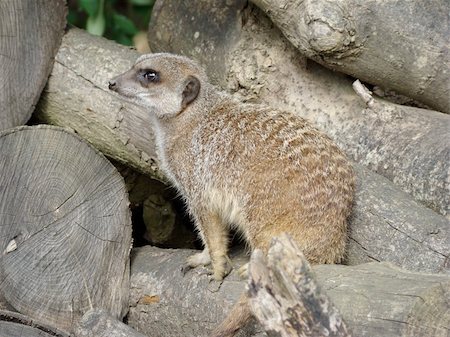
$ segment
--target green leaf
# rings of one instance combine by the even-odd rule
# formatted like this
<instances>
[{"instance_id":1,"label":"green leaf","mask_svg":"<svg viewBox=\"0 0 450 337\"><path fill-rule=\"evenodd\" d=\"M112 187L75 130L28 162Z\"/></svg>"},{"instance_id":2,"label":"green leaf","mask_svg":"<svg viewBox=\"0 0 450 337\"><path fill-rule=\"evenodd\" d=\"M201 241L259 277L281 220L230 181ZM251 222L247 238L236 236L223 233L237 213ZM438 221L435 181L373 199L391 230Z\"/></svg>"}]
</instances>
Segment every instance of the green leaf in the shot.
<instances>
[{"instance_id":1,"label":"green leaf","mask_svg":"<svg viewBox=\"0 0 450 337\"><path fill-rule=\"evenodd\" d=\"M79 0L79 4L82 9L88 14L88 16L92 17L96 16L99 10L100 0Z\"/></svg>"},{"instance_id":2,"label":"green leaf","mask_svg":"<svg viewBox=\"0 0 450 337\"><path fill-rule=\"evenodd\" d=\"M124 34L120 34L116 36L115 37L115 41L123 45L132 46L133 44L133 43L132 39Z\"/></svg>"},{"instance_id":3,"label":"green leaf","mask_svg":"<svg viewBox=\"0 0 450 337\"><path fill-rule=\"evenodd\" d=\"M103 13L101 13L95 17L89 17L87 20L86 26L86 30L90 33L94 35L102 36L104 34L106 22Z\"/></svg>"},{"instance_id":4,"label":"green leaf","mask_svg":"<svg viewBox=\"0 0 450 337\"><path fill-rule=\"evenodd\" d=\"M154 2L154 0L131 0L131 2L133 5L142 6L149 6L153 4Z\"/></svg>"},{"instance_id":5,"label":"green leaf","mask_svg":"<svg viewBox=\"0 0 450 337\"><path fill-rule=\"evenodd\" d=\"M116 29L128 35L135 35L138 31L138 30L132 21L126 17L122 15L118 14L114 14L113 17L114 24Z\"/></svg>"}]
</instances>

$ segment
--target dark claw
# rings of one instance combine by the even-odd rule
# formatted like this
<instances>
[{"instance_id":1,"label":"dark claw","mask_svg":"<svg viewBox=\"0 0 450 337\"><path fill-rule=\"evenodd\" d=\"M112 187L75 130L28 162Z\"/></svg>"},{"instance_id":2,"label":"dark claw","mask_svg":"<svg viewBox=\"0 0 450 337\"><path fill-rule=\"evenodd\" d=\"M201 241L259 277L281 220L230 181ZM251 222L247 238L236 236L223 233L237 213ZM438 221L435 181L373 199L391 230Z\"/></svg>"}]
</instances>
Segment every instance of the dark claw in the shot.
<instances>
[{"instance_id":1,"label":"dark claw","mask_svg":"<svg viewBox=\"0 0 450 337\"><path fill-rule=\"evenodd\" d=\"M188 272L192 269L193 269L192 267L186 264L181 267L181 272L183 276L184 277L187 273Z\"/></svg>"}]
</instances>

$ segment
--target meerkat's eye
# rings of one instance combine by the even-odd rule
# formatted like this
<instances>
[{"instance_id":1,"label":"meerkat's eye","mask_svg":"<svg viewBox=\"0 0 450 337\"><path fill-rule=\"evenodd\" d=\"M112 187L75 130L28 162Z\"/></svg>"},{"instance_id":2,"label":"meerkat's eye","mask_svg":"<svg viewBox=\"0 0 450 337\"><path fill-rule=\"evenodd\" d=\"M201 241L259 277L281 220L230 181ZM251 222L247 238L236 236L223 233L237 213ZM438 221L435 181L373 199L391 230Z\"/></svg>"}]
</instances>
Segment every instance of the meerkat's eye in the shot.
<instances>
[{"instance_id":1,"label":"meerkat's eye","mask_svg":"<svg viewBox=\"0 0 450 337\"><path fill-rule=\"evenodd\" d=\"M146 69L142 71L142 76L146 81L151 82L158 82L159 80L159 73L154 70L150 69Z\"/></svg>"}]
</instances>

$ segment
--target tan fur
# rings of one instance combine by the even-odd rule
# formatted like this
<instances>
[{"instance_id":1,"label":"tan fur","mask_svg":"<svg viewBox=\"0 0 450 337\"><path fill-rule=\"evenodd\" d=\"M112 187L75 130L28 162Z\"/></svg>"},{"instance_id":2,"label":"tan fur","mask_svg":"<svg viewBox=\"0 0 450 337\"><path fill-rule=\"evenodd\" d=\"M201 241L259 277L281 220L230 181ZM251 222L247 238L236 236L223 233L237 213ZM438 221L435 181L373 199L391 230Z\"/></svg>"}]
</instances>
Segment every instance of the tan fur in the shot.
<instances>
[{"instance_id":1,"label":"tan fur","mask_svg":"<svg viewBox=\"0 0 450 337\"><path fill-rule=\"evenodd\" d=\"M354 181L352 168L345 156L330 139L305 120L291 113L260 105L244 104L219 91L209 83L203 70L194 62L184 57L168 54L154 54L141 57L130 71L115 78L109 87L147 109L152 116L157 141L158 153L162 168L185 200L205 245L205 252L190 258L188 263L192 266L210 262L207 256L209 252L214 278L220 281L229 270L227 253L229 228L234 227L239 231L252 249L260 248L267 252L271 238L284 232L288 233L296 240L311 263L338 263L344 255L347 228L346 219L350 212L353 197ZM200 90L195 99L185 107L181 97L191 87L186 87L186 79L195 77L200 82ZM135 79L142 69L158 70L161 82L144 85Z\"/></svg>"}]
</instances>

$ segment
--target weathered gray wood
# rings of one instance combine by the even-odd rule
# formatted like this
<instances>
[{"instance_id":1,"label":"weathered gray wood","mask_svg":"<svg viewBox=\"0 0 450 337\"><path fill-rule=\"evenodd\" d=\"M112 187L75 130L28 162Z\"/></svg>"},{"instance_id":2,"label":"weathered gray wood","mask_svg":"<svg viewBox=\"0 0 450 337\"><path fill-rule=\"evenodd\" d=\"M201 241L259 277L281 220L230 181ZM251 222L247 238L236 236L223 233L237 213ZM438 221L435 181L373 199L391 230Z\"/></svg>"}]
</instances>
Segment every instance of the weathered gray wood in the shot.
<instances>
[{"instance_id":1,"label":"weathered gray wood","mask_svg":"<svg viewBox=\"0 0 450 337\"><path fill-rule=\"evenodd\" d=\"M0 336L5 337L71 337L64 332L31 319L18 313L8 311L4 311L0 310Z\"/></svg>"},{"instance_id":2,"label":"weathered gray wood","mask_svg":"<svg viewBox=\"0 0 450 337\"><path fill-rule=\"evenodd\" d=\"M449 250L448 240L450 228L447 220L412 200L387 180L362 168L355 166L358 176L357 200L351 227L348 259L349 263L358 263L376 260L388 260L406 268L431 272L450 271L450 266L448 262ZM114 156L110 151L117 151L116 156L120 156L132 166L142 165L147 171L151 169L148 162L142 162L130 146L115 147L114 138L129 133L131 137L151 133L150 125L146 121L139 125L130 124L122 131L104 126L114 124L116 115L111 113L111 106L119 107L125 103L109 93L106 88L92 88L91 82L98 86L104 85L102 81L113 73L112 64L132 62L137 54L100 38L91 36L79 30L71 30L64 38L63 46L56 59L68 60L66 67L56 64L43 99L40 116L45 116L46 120L75 128L82 135L108 154ZM294 65L288 56L294 56L282 48L280 32L278 38L268 35L267 31L260 27L263 31L259 33L255 30L248 38L247 42L256 42L260 39L266 39L266 51L275 53L286 64ZM328 70L321 68L312 74L308 72L303 73L309 82L308 86L302 88L318 89L319 97L313 98L318 110L325 91L320 82L332 83L333 79ZM272 75L270 84L288 90L290 72L280 82L280 76ZM133 120L143 112L130 106L124 116ZM272 99L269 103L283 105L279 100L283 92L282 90L277 98L273 92L266 97ZM155 153L154 144L151 140L140 144L147 151ZM330 113L331 117L339 114L328 106L319 108ZM88 49L79 47L83 43L92 46ZM362 101L359 97L355 97L357 107ZM242 47L236 53L241 56L241 50L251 51ZM345 86L345 80L338 78L338 82ZM329 74L324 77L319 76L322 72ZM353 91L348 83L351 95L355 95ZM292 73L301 69L291 68ZM358 125L364 126L363 118ZM422 184L428 181L424 176ZM277 63L277 67L282 68L282 64ZM93 89L94 94L86 92ZM343 114L347 108L341 108ZM276 60L275 54L270 59ZM299 99L304 96L296 94ZM337 93L340 87L335 86ZM361 133L370 132L364 129ZM199 3L195 1L193 8Z\"/></svg>"},{"instance_id":3,"label":"weathered gray wood","mask_svg":"<svg viewBox=\"0 0 450 337\"><path fill-rule=\"evenodd\" d=\"M313 267L318 282L330 297L343 316L351 331L353 336L364 337L430 337L448 337L450 326L450 277L446 275L430 274L409 272L387 263L378 263L374 262L351 267L335 265L323 265Z\"/></svg>"},{"instance_id":4,"label":"weathered gray wood","mask_svg":"<svg viewBox=\"0 0 450 337\"><path fill-rule=\"evenodd\" d=\"M136 331L110 315L107 311L103 310L94 309L87 312L77 324L75 328L75 336L78 337L146 337L146 336ZM151 337L151 334L147 335Z\"/></svg>"},{"instance_id":5,"label":"weathered gray wood","mask_svg":"<svg viewBox=\"0 0 450 337\"><path fill-rule=\"evenodd\" d=\"M419 113L419 109L398 106L387 102L376 102L386 108L375 111L363 108L364 102L352 90L351 81L339 76L316 64L306 66L296 51L257 9L248 8L240 13L232 4L228 7L221 3L215 3L215 12L219 18L226 17L220 37L211 38L208 34L216 35L215 30L206 28L216 26L216 16L208 12L212 8L202 6L203 2L167 1L156 3L150 30L150 41L153 50L166 50L186 53L202 61L219 84L248 98L255 97L267 104L294 111L316 123L318 127L330 134L352 157L385 175L406 189L416 189L417 200L426 200L445 213L450 204L450 187L446 182L449 178L448 164L450 160L450 134L448 130L450 116L431 111L426 115ZM358 178L356 201L350 227L348 262L353 264L377 260L388 260L409 269L433 272L450 271L450 226L448 220L414 202L385 179L368 171L361 166L355 165ZM217 59L228 65L228 69L213 67ZM207 40L209 53L200 52ZM198 39L188 38L197 32L201 32Z\"/></svg>"},{"instance_id":6,"label":"weathered gray wood","mask_svg":"<svg viewBox=\"0 0 450 337\"><path fill-rule=\"evenodd\" d=\"M356 266L330 265L313 266L313 271L319 284L339 310L353 336L368 337L411 337L448 336L450 325L450 277L446 275L409 272L387 263L374 262ZM128 318L129 325L152 337L206 337L211 329L224 318L245 287L246 281L240 280L234 269L217 291L216 283L210 283L203 267L189 271L184 277L180 271L187 257L194 252L187 250L167 250L147 246L135 249L132 256L130 311ZM231 257L236 268L245 263L245 258ZM243 331L239 336L249 336L249 331ZM250 329L259 328L254 326Z\"/></svg>"},{"instance_id":7,"label":"weathered gray wood","mask_svg":"<svg viewBox=\"0 0 450 337\"><path fill-rule=\"evenodd\" d=\"M355 199L353 210L349 223L349 238L346 256L346 264L354 265L374 261L388 261L410 270L450 274L450 221L413 200L405 193L394 186L389 180L366 169L360 165L354 163L354 167L357 177Z\"/></svg>"},{"instance_id":8,"label":"weathered gray wood","mask_svg":"<svg viewBox=\"0 0 450 337\"><path fill-rule=\"evenodd\" d=\"M269 336L278 337L326 337L330 336L337 337L350 337L347 326L335 306L321 288L315 279L310 266L297 244L286 234L272 240L267 259L261 250L255 250L252 254L249 266L249 286L248 291L250 308Z\"/></svg>"},{"instance_id":9,"label":"weathered gray wood","mask_svg":"<svg viewBox=\"0 0 450 337\"><path fill-rule=\"evenodd\" d=\"M74 134L60 128L42 125L33 127L20 127L3 131L0 135L0 293L10 305L20 312L61 329L67 329L89 309L95 307L108 309L117 317L123 317L127 310L129 287L129 253L131 245L131 222L126 191L123 179L113 166L100 154Z\"/></svg>"},{"instance_id":10,"label":"weathered gray wood","mask_svg":"<svg viewBox=\"0 0 450 337\"><path fill-rule=\"evenodd\" d=\"M121 46L109 40L91 35L84 31L74 28L68 31L64 37L50 77L37 108L37 118L47 123L71 128L105 154L121 163L125 163L140 171L158 179L163 179L158 171L153 134L148 113L142 109L118 99L108 88L108 81L114 76L129 69L138 57L138 53L125 46Z\"/></svg>"},{"instance_id":11,"label":"weathered gray wood","mask_svg":"<svg viewBox=\"0 0 450 337\"><path fill-rule=\"evenodd\" d=\"M440 111L450 113L450 63L449 44L450 29L449 4L447 0L419 0L406 2L346 0L342 1L312 0L301 1L297 0L251 0L266 12L269 17L280 29L289 41L305 55L328 67L351 75L373 84L388 88L423 102Z\"/></svg>"},{"instance_id":12,"label":"weathered gray wood","mask_svg":"<svg viewBox=\"0 0 450 337\"><path fill-rule=\"evenodd\" d=\"M67 10L64 0L49 1L45 0L1 0L0 5L0 72L1 76L0 85L0 130L23 124L29 119L50 73L53 63L53 59L60 45L66 23Z\"/></svg>"},{"instance_id":13,"label":"weathered gray wood","mask_svg":"<svg viewBox=\"0 0 450 337\"><path fill-rule=\"evenodd\" d=\"M149 30L149 42L153 51L166 51L185 54L198 60L205 66L210 77L223 88L240 96L246 100L266 103L277 108L293 111L310 120L332 137L354 160L385 176L427 206L443 214L450 214L450 190L448 165L450 158L450 116L433 111L397 105L377 98L373 108L367 108L362 100L353 92L351 80L305 59L285 38L260 10L250 5L244 9L239 0L223 2L166 0L156 2ZM220 22L220 30L215 29Z\"/></svg>"},{"instance_id":14,"label":"weathered gray wood","mask_svg":"<svg viewBox=\"0 0 450 337\"><path fill-rule=\"evenodd\" d=\"M191 270L183 275L182 269L188 256L196 252L191 250L182 250L162 249L149 246L133 249L131 268L131 281L130 310L127 318L128 324L139 331L152 337L209 337L210 332L220 323L244 290L244 283L234 270L220 285L216 282L211 282L206 268L199 268ZM257 330L254 324L249 324L239 337L263 337L267 336ZM246 258L239 257L232 261L238 265L242 265Z\"/></svg>"}]
</instances>

